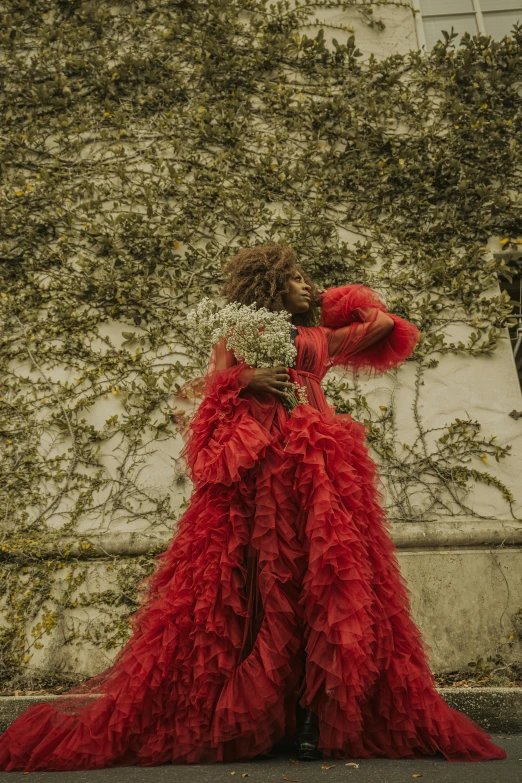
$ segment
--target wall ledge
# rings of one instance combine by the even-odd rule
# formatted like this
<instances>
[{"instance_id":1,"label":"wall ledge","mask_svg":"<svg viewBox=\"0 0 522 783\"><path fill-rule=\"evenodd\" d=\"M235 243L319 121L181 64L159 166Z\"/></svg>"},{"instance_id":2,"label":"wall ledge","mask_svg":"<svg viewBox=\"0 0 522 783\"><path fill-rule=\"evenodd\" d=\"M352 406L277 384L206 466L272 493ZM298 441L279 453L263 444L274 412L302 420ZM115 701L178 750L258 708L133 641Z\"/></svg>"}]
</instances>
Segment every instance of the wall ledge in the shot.
<instances>
[{"instance_id":1,"label":"wall ledge","mask_svg":"<svg viewBox=\"0 0 522 783\"><path fill-rule=\"evenodd\" d=\"M392 524L392 538L398 549L416 547L426 548L453 547L498 547L518 545L522 545L522 520L496 520L458 517L460 518L443 518L434 522L428 522L396 523Z\"/></svg>"},{"instance_id":2,"label":"wall ledge","mask_svg":"<svg viewBox=\"0 0 522 783\"><path fill-rule=\"evenodd\" d=\"M496 520L458 517L460 518L443 518L432 522L391 523L392 539L399 550L415 548L421 549L456 548L499 548L522 545L522 520ZM13 562L25 561L32 562L36 560L53 558L82 559L126 557L135 557L148 554L155 549L165 549L173 535L159 534L155 536L134 532L120 531L122 532L84 533L76 537L58 537L35 553L8 551L0 552L1 559Z\"/></svg>"}]
</instances>

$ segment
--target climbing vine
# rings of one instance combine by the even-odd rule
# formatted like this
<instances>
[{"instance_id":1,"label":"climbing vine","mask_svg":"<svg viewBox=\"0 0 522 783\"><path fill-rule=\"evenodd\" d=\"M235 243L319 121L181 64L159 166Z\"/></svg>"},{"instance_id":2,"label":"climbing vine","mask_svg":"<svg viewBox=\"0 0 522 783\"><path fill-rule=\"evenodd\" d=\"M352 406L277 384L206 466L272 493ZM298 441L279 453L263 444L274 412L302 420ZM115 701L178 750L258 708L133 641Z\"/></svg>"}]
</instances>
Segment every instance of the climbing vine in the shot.
<instances>
[{"instance_id":1,"label":"climbing vine","mask_svg":"<svg viewBox=\"0 0 522 783\"><path fill-rule=\"evenodd\" d=\"M417 402L443 354L480 356L494 351L512 312L508 296L497 294L497 275L513 272L508 261L487 251L486 241L496 234L505 249L521 243L521 164L522 28L500 41L464 35L458 49L449 34L430 51L362 60L351 26L325 21L329 9L343 10L377 30L385 30L378 6L394 6L404 20L412 20L409 2L297 2L258 0L147 0L106 5L64 0L8 1L0 5L1 221L0 441L2 454L0 484L3 619L0 629L0 680L24 682L43 637L61 627L64 643L91 643L108 650L123 643L129 631L125 616L137 606L136 585L153 567L154 550L132 559L107 554L104 562L115 574L113 589L86 589L90 557L102 557L92 535L127 528L167 539L191 492L171 447L188 417L174 402L173 391L204 368L206 357L187 333L185 314L203 295L217 295L224 262L240 247L272 239L292 246L307 269L323 287L358 281L383 292L390 310L414 322L423 334L415 353L414 440L399 442L394 397L374 411L358 379L333 376L324 384L330 400L368 425L370 442L390 490L389 517L396 521L432 520L443 514L472 513L465 501L470 488L479 481L500 492L511 514L514 497L488 465L507 457L510 444L499 444L474 421L458 419L431 430L424 425ZM161 491L141 473L154 450L171 455L172 488ZM105 612L102 634L70 613L100 604ZM411 506L411 492L423 494L419 507Z\"/></svg>"}]
</instances>

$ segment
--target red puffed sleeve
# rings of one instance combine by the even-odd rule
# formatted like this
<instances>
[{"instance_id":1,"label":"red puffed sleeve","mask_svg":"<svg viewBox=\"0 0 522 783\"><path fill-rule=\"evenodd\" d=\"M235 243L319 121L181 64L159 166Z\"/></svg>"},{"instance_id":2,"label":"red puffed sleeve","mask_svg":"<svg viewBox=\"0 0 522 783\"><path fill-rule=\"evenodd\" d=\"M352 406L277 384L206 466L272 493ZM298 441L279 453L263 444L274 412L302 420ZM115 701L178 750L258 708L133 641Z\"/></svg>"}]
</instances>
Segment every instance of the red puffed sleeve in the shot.
<instances>
[{"instance_id":1,"label":"red puffed sleeve","mask_svg":"<svg viewBox=\"0 0 522 783\"><path fill-rule=\"evenodd\" d=\"M329 359L329 366L344 366L363 371L370 377L379 375L402 364L411 354L419 338L419 330L414 324L388 311L384 303L375 291L361 284L355 284L336 288L330 288L322 296L321 322L326 331Z\"/></svg>"},{"instance_id":2,"label":"red puffed sleeve","mask_svg":"<svg viewBox=\"0 0 522 783\"><path fill-rule=\"evenodd\" d=\"M241 395L255 371L243 362L238 362L223 340L213 347L209 361L206 375L198 380L198 389L204 396L183 436L186 441L181 453L186 463L188 474L194 484L221 483L228 485L239 480L245 470L250 469L263 454L271 440L270 434L256 420L251 414L249 401Z\"/></svg>"}]
</instances>

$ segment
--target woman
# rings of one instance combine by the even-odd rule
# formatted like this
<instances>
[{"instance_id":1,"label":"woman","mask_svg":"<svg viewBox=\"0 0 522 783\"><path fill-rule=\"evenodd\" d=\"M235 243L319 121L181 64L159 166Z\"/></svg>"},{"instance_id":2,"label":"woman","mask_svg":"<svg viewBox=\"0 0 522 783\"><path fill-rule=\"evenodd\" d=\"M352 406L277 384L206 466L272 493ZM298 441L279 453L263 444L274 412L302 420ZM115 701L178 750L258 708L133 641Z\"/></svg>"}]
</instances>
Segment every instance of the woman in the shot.
<instances>
[{"instance_id":1,"label":"woman","mask_svg":"<svg viewBox=\"0 0 522 783\"><path fill-rule=\"evenodd\" d=\"M477 761L507 757L480 726L448 705L436 691L420 632L411 618L407 586L400 573L376 483L376 471L365 444L365 427L328 406L319 382L329 368L337 365L381 373L400 364L410 355L418 339L418 328L388 311L375 292L361 285L349 285L319 293L289 248L272 244L241 250L226 266L225 298L291 312L297 355L294 368L255 369L237 362L222 342L214 347L205 381L205 395L190 425L184 454L195 491L167 550L157 557L155 573L143 581L149 592L132 619L133 634L112 667L56 700L29 707L0 738L0 769L69 770L116 766L244 760L269 753L272 746L295 740L299 758L415 758L441 753L450 761ZM305 385L309 402L288 412L281 399L291 380ZM315 325L315 305L321 305L321 324Z\"/></svg>"}]
</instances>

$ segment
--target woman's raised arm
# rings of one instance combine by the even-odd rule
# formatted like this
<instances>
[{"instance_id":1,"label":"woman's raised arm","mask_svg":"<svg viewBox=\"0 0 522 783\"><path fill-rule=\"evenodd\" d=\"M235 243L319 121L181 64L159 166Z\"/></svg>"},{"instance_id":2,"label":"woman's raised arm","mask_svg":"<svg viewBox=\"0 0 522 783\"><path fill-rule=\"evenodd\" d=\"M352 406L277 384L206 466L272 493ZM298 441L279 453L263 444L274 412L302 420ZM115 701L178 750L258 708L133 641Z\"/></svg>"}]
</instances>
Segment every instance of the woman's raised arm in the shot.
<instances>
[{"instance_id":1,"label":"woman's raised arm","mask_svg":"<svg viewBox=\"0 0 522 783\"><path fill-rule=\"evenodd\" d=\"M368 371L370 376L379 375L401 364L411 355L420 335L418 328L412 323L388 311L376 292L363 285L355 284L342 287L328 289L322 296L321 321L326 333L330 366L342 366Z\"/></svg>"}]
</instances>

